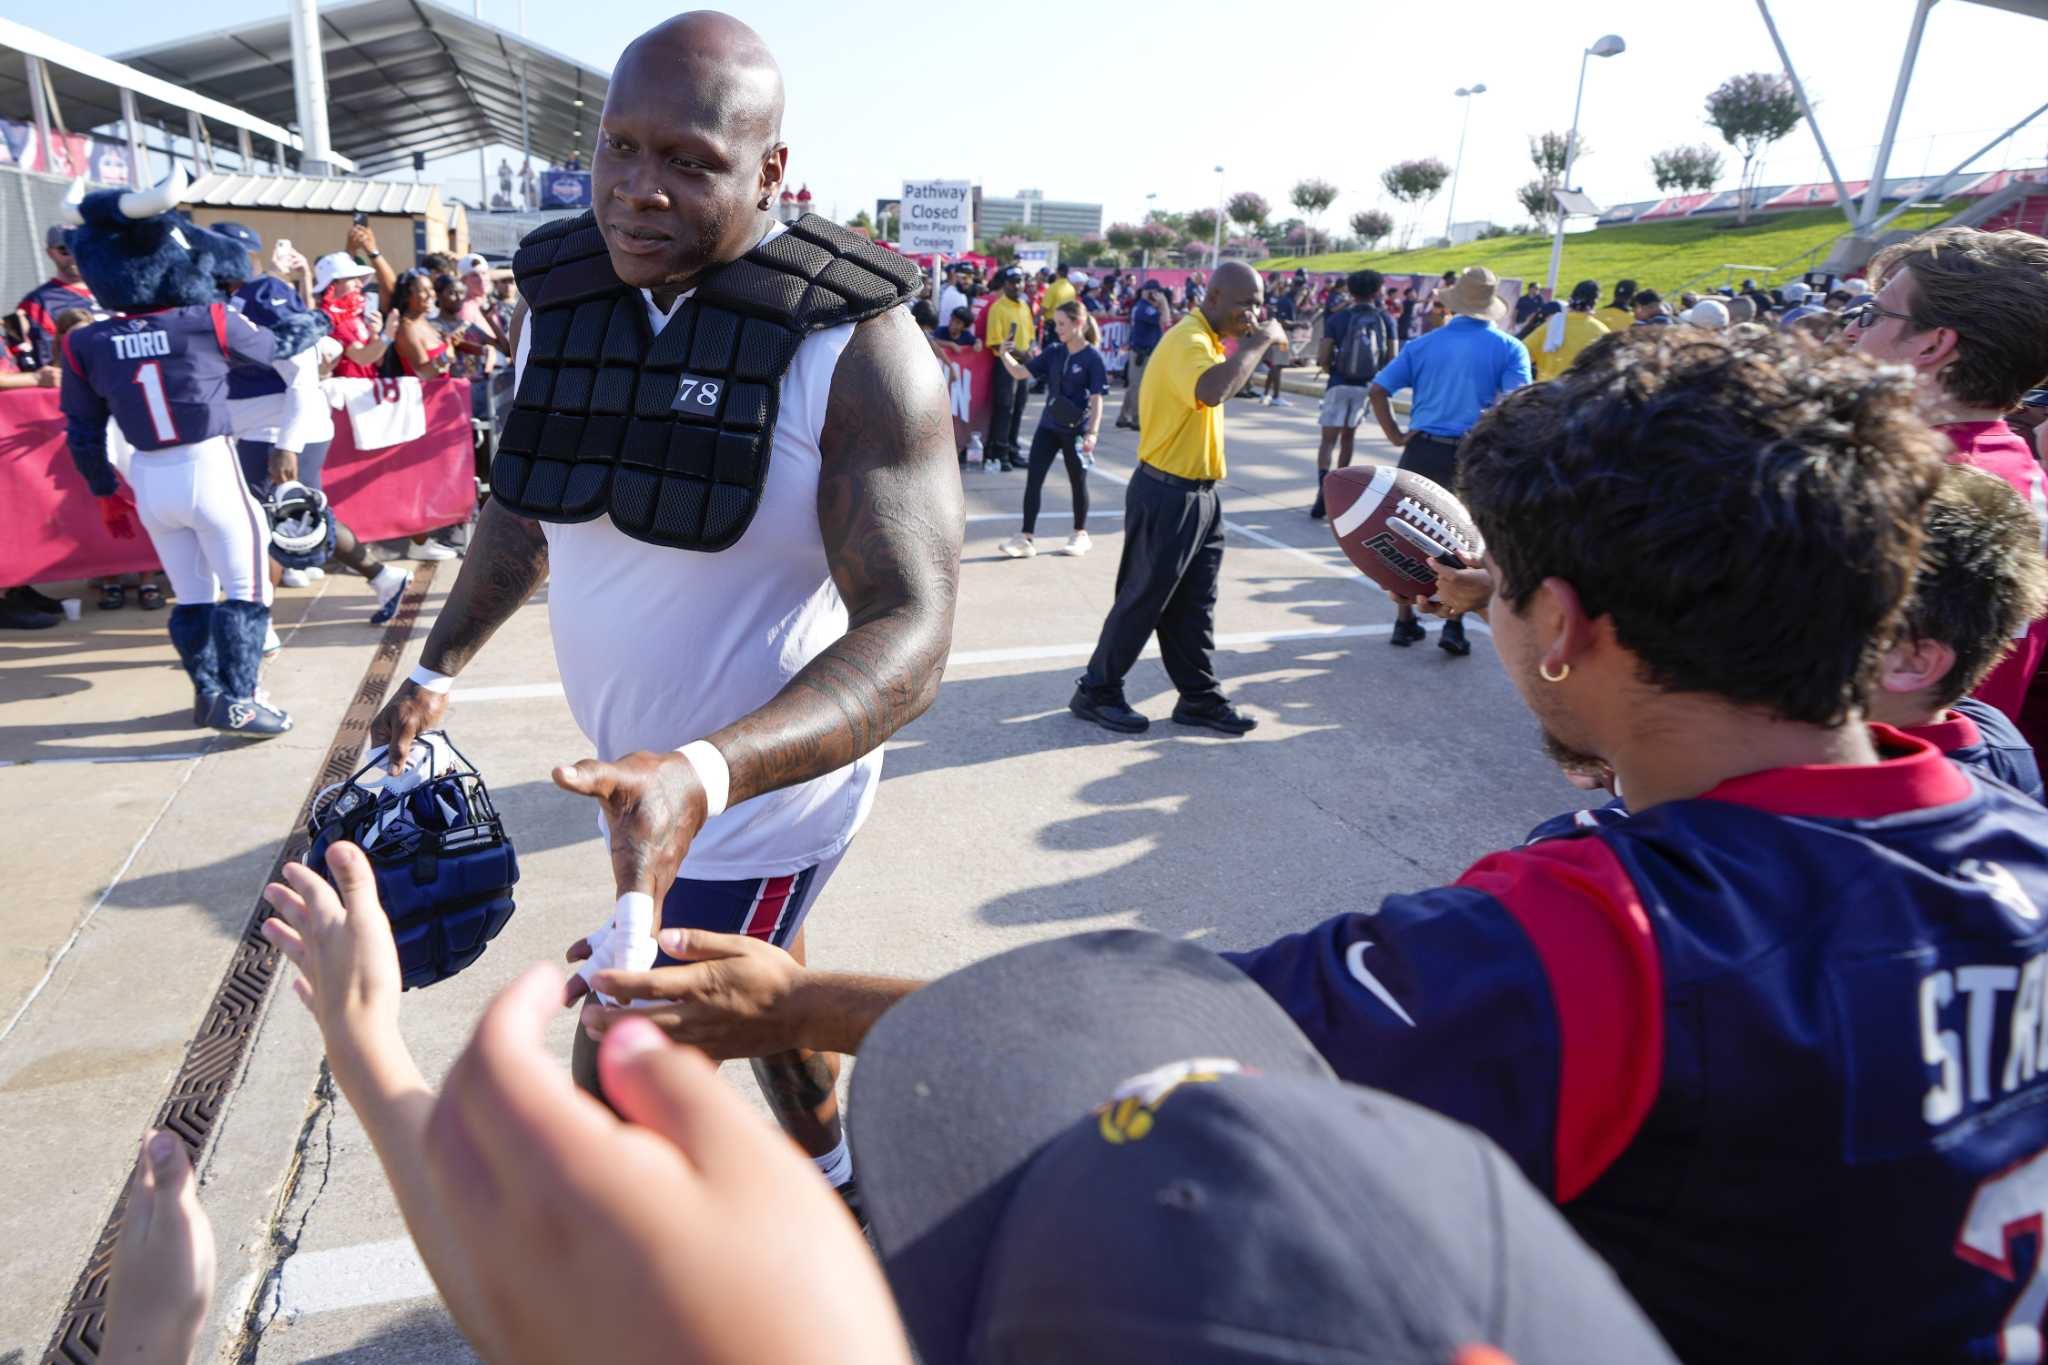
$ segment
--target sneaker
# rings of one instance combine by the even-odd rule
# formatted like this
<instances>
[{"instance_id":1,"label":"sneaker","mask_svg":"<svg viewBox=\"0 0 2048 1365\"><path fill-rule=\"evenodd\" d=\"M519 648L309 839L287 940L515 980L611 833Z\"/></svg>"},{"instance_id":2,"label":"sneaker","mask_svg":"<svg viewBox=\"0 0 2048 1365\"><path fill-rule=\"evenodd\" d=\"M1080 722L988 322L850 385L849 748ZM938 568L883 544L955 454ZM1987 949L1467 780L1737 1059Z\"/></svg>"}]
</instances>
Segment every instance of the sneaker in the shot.
<instances>
[{"instance_id":1,"label":"sneaker","mask_svg":"<svg viewBox=\"0 0 2048 1365\"><path fill-rule=\"evenodd\" d=\"M316 582L323 580L327 575L323 567L313 566L300 571L310 580Z\"/></svg>"},{"instance_id":2,"label":"sneaker","mask_svg":"<svg viewBox=\"0 0 2048 1365\"><path fill-rule=\"evenodd\" d=\"M1077 557L1087 554L1092 547L1092 543L1086 530L1077 530L1068 539L1059 553L1069 556Z\"/></svg>"},{"instance_id":3,"label":"sneaker","mask_svg":"<svg viewBox=\"0 0 2048 1365\"><path fill-rule=\"evenodd\" d=\"M266 738L282 734L292 729L292 718L283 711L256 699L232 699L222 696L214 696L204 723L216 730L245 737Z\"/></svg>"},{"instance_id":4,"label":"sneaker","mask_svg":"<svg viewBox=\"0 0 2048 1365\"><path fill-rule=\"evenodd\" d=\"M267 661L280 652L282 647L281 639L273 627L267 626L261 653L262 658Z\"/></svg>"},{"instance_id":5,"label":"sneaker","mask_svg":"<svg viewBox=\"0 0 2048 1365\"><path fill-rule=\"evenodd\" d=\"M8 590L4 595L5 602L36 612L62 616L63 610L61 602L37 591L31 586L23 585Z\"/></svg>"},{"instance_id":6,"label":"sneaker","mask_svg":"<svg viewBox=\"0 0 2048 1365\"><path fill-rule=\"evenodd\" d=\"M1015 559L1034 557L1037 552L1032 539L1020 533L1012 536L1000 544L998 549L1004 556Z\"/></svg>"},{"instance_id":7,"label":"sneaker","mask_svg":"<svg viewBox=\"0 0 2048 1365\"><path fill-rule=\"evenodd\" d=\"M1440 633L1439 647L1454 656L1462 657L1470 654L1471 646L1465 632L1461 618L1448 620Z\"/></svg>"},{"instance_id":8,"label":"sneaker","mask_svg":"<svg viewBox=\"0 0 2048 1365\"><path fill-rule=\"evenodd\" d=\"M1308 514L1311 519L1322 520L1326 518L1326 511L1324 494L1319 491Z\"/></svg>"},{"instance_id":9,"label":"sneaker","mask_svg":"<svg viewBox=\"0 0 2048 1365\"><path fill-rule=\"evenodd\" d=\"M310 587L312 581L307 571L295 568L285 568L282 572L280 578L280 586L297 589Z\"/></svg>"},{"instance_id":10,"label":"sneaker","mask_svg":"<svg viewBox=\"0 0 2048 1365\"><path fill-rule=\"evenodd\" d=\"M63 622L65 618L61 612L43 612L11 600L0 600L0 629L21 630L39 630L53 628Z\"/></svg>"},{"instance_id":11,"label":"sneaker","mask_svg":"<svg viewBox=\"0 0 2048 1365\"><path fill-rule=\"evenodd\" d=\"M458 552L442 543L430 539L424 542L409 545L406 551L406 558L416 561L443 561L458 558Z\"/></svg>"},{"instance_id":12,"label":"sneaker","mask_svg":"<svg viewBox=\"0 0 2048 1365\"><path fill-rule=\"evenodd\" d=\"M1149 726L1149 720L1129 707L1120 692L1108 695L1094 694L1084 687L1078 686L1069 703L1069 710L1076 716L1118 733L1143 733Z\"/></svg>"},{"instance_id":13,"label":"sneaker","mask_svg":"<svg viewBox=\"0 0 2048 1365\"><path fill-rule=\"evenodd\" d=\"M138 588L138 606L145 611L163 610L166 604L162 587L152 582L145 582Z\"/></svg>"},{"instance_id":14,"label":"sneaker","mask_svg":"<svg viewBox=\"0 0 2048 1365\"><path fill-rule=\"evenodd\" d=\"M100 611L111 611L120 609L126 605L125 589L122 585L110 583L102 586L98 606Z\"/></svg>"},{"instance_id":15,"label":"sneaker","mask_svg":"<svg viewBox=\"0 0 2048 1365\"><path fill-rule=\"evenodd\" d=\"M1419 621L1412 619L1396 621L1389 639L1389 644L1400 647L1407 647L1426 638L1426 631Z\"/></svg>"},{"instance_id":16,"label":"sneaker","mask_svg":"<svg viewBox=\"0 0 2048 1365\"><path fill-rule=\"evenodd\" d=\"M393 564L388 564L369 582L379 599L379 606L370 619L372 625L381 625L390 621L395 614L405 591L411 580L410 572Z\"/></svg>"},{"instance_id":17,"label":"sneaker","mask_svg":"<svg viewBox=\"0 0 2048 1365\"><path fill-rule=\"evenodd\" d=\"M1208 728L1230 736L1242 735L1256 728L1259 722L1220 697L1191 701L1184 698L1176 704L1171 719L1178 724Z\"/></svg>"}]
</instances>

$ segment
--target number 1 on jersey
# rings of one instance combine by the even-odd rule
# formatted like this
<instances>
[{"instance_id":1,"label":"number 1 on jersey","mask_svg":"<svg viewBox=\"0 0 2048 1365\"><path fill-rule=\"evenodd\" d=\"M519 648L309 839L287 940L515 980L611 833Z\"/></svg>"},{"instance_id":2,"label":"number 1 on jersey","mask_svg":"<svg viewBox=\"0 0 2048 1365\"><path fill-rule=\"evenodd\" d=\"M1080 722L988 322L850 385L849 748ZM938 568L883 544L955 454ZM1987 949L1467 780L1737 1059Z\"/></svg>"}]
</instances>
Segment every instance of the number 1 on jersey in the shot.
<instances>
[{"instance_id":1,"label":"number 1 on jersey","mask_svg":"<svg viewBox=\"0 0 2048 1365\"><path fill-rule=\"evenodd\" d=\"M146 407L159 441L176 444L178 436L164 391L160 362L151 359L138 367L134 382L143 388Z\"/></svg>"}]
</instances>

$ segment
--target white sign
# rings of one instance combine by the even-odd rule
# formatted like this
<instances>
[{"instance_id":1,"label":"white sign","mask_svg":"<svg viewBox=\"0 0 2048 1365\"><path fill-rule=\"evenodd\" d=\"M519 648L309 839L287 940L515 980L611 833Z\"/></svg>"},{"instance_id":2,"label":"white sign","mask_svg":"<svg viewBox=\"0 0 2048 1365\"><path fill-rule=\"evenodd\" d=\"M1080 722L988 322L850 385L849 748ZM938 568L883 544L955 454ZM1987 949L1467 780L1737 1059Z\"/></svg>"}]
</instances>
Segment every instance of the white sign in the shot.
<instances>
[{"instance_id":1,"label":"white sign","mask_svg":"<svg viewBox=\"0 0 2048 1365\"><path fill-rule=\"evenodd\" d=\"M1058 269L1058 243L1054 241L1020 242L1016 249L1016 264L1032 273L1040 269L1053 270Z\"/></svg>"},{"instance_id":2,"label":"white sign","mask_svg":"<svg viewBox=\"0 0 2048 1365\"><path fill-rule=\"evenodd\" d=\"M908 254L940 253L949 256L961 256L973 250L972 198L969 181L904 181L900 214L899 240L901 249Z\"/></svg>"}]
</instances>

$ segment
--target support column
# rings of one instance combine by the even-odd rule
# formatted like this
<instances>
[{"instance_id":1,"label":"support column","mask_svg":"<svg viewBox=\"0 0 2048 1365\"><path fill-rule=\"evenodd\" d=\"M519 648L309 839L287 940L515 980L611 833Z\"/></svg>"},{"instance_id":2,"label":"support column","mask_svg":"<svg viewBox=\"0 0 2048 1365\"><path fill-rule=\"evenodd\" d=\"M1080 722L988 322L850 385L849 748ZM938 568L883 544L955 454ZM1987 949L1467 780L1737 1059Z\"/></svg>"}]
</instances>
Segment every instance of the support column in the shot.
<instances>
[{"instance_id":1,"label":"support column","mask_svg":"<svg viewBox=\"0 0 2048 1365\"><path fill-rule=\"evenodd\" d=\"M290 17L295 99L301 145L301 172L312 177L330 174L332 150L327 107L327 90L316 0L291 0Z\"/></svg>"},{"instance_id":2,"label":"support column","mask_svg":"<svg viewBox=\"0 0 2048 1365\"><path fill-rule=\"evenodd\" d=\"M1929 14L1937 0L1918 0L1892 101L1877 152L1871 180L1856 221L1859 230L1867 229L1877 218L1882 203L1883 183Z\"/></svg>"},{"instance_id":3,"label":"support column","mask_svg":"<svg viewBox=\"0 0 2048 1365\"><path fill-rule=\"evenodd\" d=\"M130 185L137 188L153 183L149 175L142 138L142 129L133 92L124 88L119 93L123 132L127 148L130 171Z\"/></svg>"},{"instance_id":4,"label":"support column","mask_svg":"<svg viewBox=\"0 0 2048 1365\"><path fill-rule=\"evenodd\" d=\"M57 163L52 137L50 113L44 87L43 64L39 58L25 54L26 79L29 87L33 119L37 129L38 143L43 161L41 168L50 173L60 173L62 169Z\"/></svg>"}]
</instances>

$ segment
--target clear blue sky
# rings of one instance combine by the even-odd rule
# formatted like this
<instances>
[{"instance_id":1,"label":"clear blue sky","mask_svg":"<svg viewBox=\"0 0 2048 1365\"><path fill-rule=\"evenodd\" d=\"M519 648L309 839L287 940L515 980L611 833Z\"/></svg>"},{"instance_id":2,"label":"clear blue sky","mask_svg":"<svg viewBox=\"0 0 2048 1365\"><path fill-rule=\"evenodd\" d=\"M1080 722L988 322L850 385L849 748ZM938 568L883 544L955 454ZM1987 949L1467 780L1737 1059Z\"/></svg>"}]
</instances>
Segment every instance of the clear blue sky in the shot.
<instances>
[{"instance_id":1,"label":"clear blue sky","mask_svg":"<svg viewBox=\"0 0 2048 1365\"><path fill-rule=\"evenodd\" d=\"M1287 217L1286 192L1297 179L1316 174L1341 187L1329 225L1379 201L1378 172L1395 160L1430 154L1451 162L1458 147L1461 85L1488 84L1474 104L1456 216L1517 222L1514 188L1531 177L1527 134L1569 125L1580 50L1607 31L1624 36L1628 52L1590 64L1582 123L1589 152L1576 179L1601 204L1652 196L1649 155L1673 144L1716 139L1700 118L1704 95L1728 75L1778 65L1753 0L1439 0L1427 6L1355 0L1251 6L1212 0L1176 0L884 8L824 0L747 0L727 6L762 32L783 66L789 91L790 176L843 218L912 177L970 178L994 195L1039 187L1048 197L1104 202L1109 220L1141 218L1148 200L1181 210L1215 202L1221 162L1228 190L1256 189ZM1894 173L1939 172L2039 103L2048 87L2048 23L1953 0L1935 8L1893 163ZM1868 174L1912 9L1911 0L1774 0L1775 13L1845 178ZM28 21L74 43L105 54L283 14L282 0L214 0L204 7L164 5L158 0L94 0L37 11ZM604 70L633 35L673 11L658 5L526 2L528 36ZM1805 127L1768 153L1769 181L1824 179L1825 169ZM430 171L459 197L473 194L477 162L471 153L434 164ZM2048 118L2015 139L2013 163L2048 159ZM485 20L516 29L518 0L483 0ZM1066 51L1056 106L1050 92L1055 47ZM1429 214L1437 232L1446 206L1440 198Z\"/></svg>"}]
</instances>

